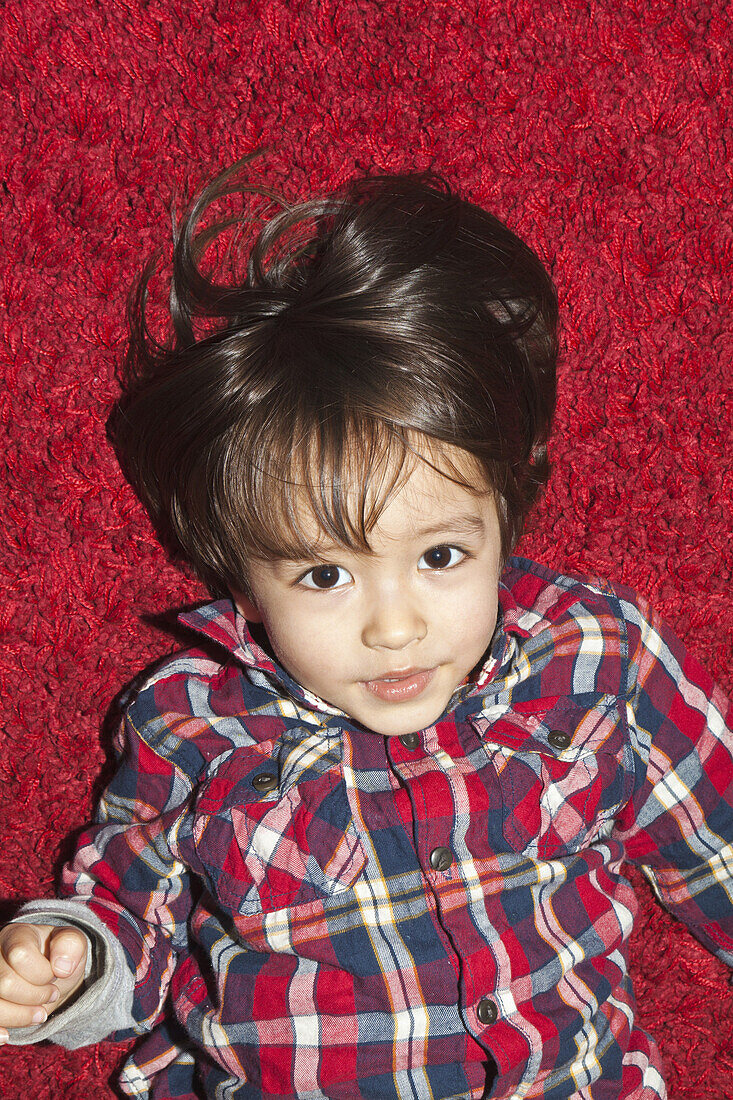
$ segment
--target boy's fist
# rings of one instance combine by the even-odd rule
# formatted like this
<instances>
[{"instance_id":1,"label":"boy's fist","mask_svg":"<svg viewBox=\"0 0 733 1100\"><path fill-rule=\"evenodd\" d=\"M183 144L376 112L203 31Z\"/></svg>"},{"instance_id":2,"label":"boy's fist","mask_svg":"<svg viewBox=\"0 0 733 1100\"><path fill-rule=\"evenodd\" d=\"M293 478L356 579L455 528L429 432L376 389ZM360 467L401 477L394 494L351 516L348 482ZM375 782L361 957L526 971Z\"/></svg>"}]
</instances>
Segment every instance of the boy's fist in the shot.
<instances>
[{"instance_id":1,"label":"boy's fist","mask_svg":"<svg viewBox=\"0 0 733 1100\"><path fill-rule=\"evenodd\" d=\"M4 1029L8 1027L22 1027L41 1023L75 991L83 980L86 960L86 938L75 928L23 923L7 924L0 932L0 1042L6 1041L8 1036Z\"/></svg>"}]
</instances>

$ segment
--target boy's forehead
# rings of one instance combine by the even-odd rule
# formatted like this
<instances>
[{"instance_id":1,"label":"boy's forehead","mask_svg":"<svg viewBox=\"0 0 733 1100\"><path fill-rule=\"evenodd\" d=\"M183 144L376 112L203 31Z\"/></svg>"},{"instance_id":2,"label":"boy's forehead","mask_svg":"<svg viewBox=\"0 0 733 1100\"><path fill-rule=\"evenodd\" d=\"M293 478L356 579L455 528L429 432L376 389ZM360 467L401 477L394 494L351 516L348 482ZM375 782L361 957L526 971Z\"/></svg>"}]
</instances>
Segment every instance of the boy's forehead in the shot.
<instances>
[{"instance_id":1,"label":"boy's forehead","mask_svg":"<svg viewBox=\"0 0 733 1100\"><path fill-rule=\"evenodd\" d=\"M478 513L480 502L489 491L482 478L478 477L475 470L453 466L447 469L421 461L416 461L385 505L380 521L386 520L391 512L398 510L405 522L427 532L433 527L437 530L448 522L469 528L474 525L473 519Z\"/></svg>"},{"instance_id":2,"label":"boy's forehead","mask_svg":"<svg viewBox=\"0 0 733 1100\"><path fill-rule=\"evenodd\" d=\"M456 488L482 493L492 489L487 483L485 472L474 455L454 445L411 433L405 442L398 440L388 440L378 454L364 453L357 444L343 456L339 469L332 471L342 483L345 498L349 504L363 500L387 504L392 497L403 491L413 496L415 507L421 506L423 496L443 499L454 496Z\"/></svg>"},{"instance_id":3,"label":"boy's forehead","mask_svg":"<svg viewBox=\"0 0 733 1100\"><path fill-rule=\"evenodd\" d=\"M354 520L366 500L372 512L372 519L368 527L370 545L374 540L437 535L449 529L457 534L478 535L485 531L486 499L495 496L474 456L455 447L432 444L428 451L393 456L392 465L383 467L371 482L369 472L351 465L351 480L347 477L343 486L343 510ZM297 525L299 538L316 553L344 546L321 521L314 508L310 486L302 485L296 491L297 516L293 517ZM362 548L368 553L371 546Z\"/></svg>"}]
</instances>

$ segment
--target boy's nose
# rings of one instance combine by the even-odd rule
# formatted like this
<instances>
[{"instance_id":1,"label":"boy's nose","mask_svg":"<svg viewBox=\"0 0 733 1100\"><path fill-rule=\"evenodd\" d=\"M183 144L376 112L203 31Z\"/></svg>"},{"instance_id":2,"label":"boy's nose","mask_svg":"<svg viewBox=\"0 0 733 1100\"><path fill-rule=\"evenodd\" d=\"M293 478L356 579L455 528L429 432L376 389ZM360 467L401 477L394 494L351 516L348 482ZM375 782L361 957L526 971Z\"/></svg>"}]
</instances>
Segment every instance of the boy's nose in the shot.
<instances>
[{"instance_id":1,"label":"boy's nose","mask_svg":"<svg viewBox=\"0 0 733 1100\"><path fill-rule=\"evenodd\" d=\"M400 650L425 637L427 630L427 624L417 608L407 600L398 597L380 601L372 605L362 633L363 643L370 648L392 650Z\"/></svg>"}]
</instances>

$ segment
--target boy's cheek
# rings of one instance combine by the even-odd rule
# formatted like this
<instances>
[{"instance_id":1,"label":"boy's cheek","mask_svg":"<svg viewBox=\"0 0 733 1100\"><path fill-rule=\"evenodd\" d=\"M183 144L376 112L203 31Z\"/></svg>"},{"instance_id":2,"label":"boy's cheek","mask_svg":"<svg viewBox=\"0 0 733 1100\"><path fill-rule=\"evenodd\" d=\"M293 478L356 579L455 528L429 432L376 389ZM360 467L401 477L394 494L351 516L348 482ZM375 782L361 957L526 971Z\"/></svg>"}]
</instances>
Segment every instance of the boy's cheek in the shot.
<instances>
[{"instance_id":1,"label":"boy's cheek","mask_svg":"<svg viewBox=\"0 0 733 1100\"><path fill-rule=\"evenodd\" d=\"M463 645L468 650L485 647L490 641L496 626L498 614L498 589L492 586L471 592L458 599L446 609L442 617L443 621L441 631L446 638L453 638L457 645Z\"/></svg>"}]
</instances>

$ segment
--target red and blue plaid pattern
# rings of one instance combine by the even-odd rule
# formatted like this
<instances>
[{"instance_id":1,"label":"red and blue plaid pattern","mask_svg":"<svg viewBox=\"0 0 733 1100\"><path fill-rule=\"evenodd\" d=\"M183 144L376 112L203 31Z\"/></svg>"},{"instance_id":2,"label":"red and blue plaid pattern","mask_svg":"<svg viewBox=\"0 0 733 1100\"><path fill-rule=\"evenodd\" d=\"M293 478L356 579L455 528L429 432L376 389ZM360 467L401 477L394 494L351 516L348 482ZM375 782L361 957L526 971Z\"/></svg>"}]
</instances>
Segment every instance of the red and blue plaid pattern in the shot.
<instances>
[{"instance_id":1,"label":"red and blue plaid pattern","mask_svg":"<svg viewBox=\"0 0 733 1100\"><path fill-rule=\"evenodd\" d=\"M258 647L228 600L183 616L207 641L161 666L128 709L120 744L121 766L64 877L65 894L85 897L123 945L137 982L133 1010L141 1032L153 1030L124 1070L122 1089L134 1097L422 1100L489 1096L554 1100L656 1100L666 1095L656 1045L637 1025L625 950L637 903L621 868L624 858L642 866L660 897L708 947L733 964L733 740L727 701L652 612L628 592L560 576L530 562L512 558L502 578L500 623L484 669L454 695L451 712L413 740L372 735L305 693Z\"/></svg>"}]
</instances>

